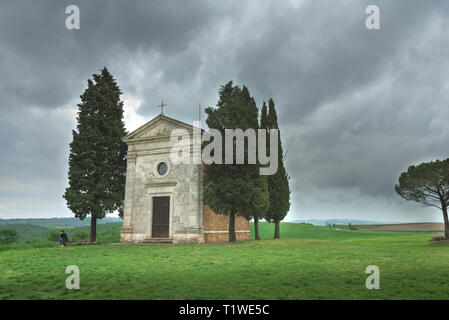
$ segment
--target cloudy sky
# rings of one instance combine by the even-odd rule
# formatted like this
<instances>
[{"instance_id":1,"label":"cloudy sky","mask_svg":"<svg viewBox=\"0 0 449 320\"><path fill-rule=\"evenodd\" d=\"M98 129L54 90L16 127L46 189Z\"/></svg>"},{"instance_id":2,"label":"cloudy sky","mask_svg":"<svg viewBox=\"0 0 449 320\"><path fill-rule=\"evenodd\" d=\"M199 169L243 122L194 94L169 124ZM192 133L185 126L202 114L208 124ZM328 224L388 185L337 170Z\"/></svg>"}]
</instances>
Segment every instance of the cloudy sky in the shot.
<instances>
[{"instance_id":1,"label":"cloudy sky","mask_svg":"<svg viewBox=\"0 0 449 320\"><path fill-rule=\"evenodd\" d=\"M449 75L449 1L378 1L276 0L214 1L191 0L139 1L33 1L3 0L0 5L0 191L0 218L72 216L62 196L67 184L67 166L71 131L76 125L76 106L89 78L101 68L107 66L123 91L126 127L130 132L158 114L157 104L163 99L168 102L167 115L189 123L197 118L198 104L214 107L218 98L218 88L230 80L240 85L245 84L260 106L263 100L273 97L277 106L284 148L288 150L287 168L291 177L292 206L286 220L304 219L351 218L381 221L441 221L439 211L400 199L393 189L399 175L411 164L449 157ZM72 4L79 6L81 19L80 30L67 30L65 8ZM365 8L372 3L380 7L380 30L367 30Z\"/></svg>"}]
</instances>

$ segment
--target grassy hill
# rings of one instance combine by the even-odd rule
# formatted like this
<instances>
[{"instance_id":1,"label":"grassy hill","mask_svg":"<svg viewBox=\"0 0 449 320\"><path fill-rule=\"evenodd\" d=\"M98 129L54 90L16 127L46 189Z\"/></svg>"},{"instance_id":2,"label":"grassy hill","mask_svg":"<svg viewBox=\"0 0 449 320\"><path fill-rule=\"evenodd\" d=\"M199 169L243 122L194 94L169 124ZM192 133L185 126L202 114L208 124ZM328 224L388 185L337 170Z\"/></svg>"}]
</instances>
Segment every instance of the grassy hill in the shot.
<instances>
[{"instance_id":1,"label":"grassy hill","mask_svg":"<svg viewBox=\"0 0 449 320\"><path fill-rule=\"evenodd\" d=\"M5 225L0 225L0 230L5 229L11 229L16 231L20 236L20 241L22 241L34 239L46 239L49 229L47 228L35 225L27 224L3 224Z\"/></svg>"},{"instance_id":2,"label":"grassy hill","mask_svg":"<svg viewBox=\"0 0 449 320\"><path fill-rule=\"evenodd\" d=\"M132 244L71 247L65 248L22 248L0 251L0 299L449 299L449 284L446 279L449 266L449 247L428 242L431 232L339 230L302 224L281 223L281 240L272 240L274 225L261 222L261 233L265 240L203 245L156 245ZM73 291L65 289L65 268L69 265L78 265L81 273L81 290ZM365 288L366 267L373 264L379 266L381 274L380 290L369 290ZM111 225L108 232L119 231L119 225Z\"/></svg>"},{"instance_id":3,"label":"grassy hill","mask_svg":"<svg viewBox=\"0 0 449 320\"><path fill-rule=\"evenodd\" d=\"M407 231L444 231L444 223L428 222L422 223L413 223L391 224L357 225L358 228L366 230L384 230Z\"/></svg>"},{"instance_id":4,"label":"grassy hill","mask_svg":"<svg viewBox=\"0 0 449 320\"><path fill-rule=\"evenodd\" d=\"M21 244L18 244L5 247L0 246L0 250L15 248L20 248L25 241L27 243L27 247L31 247L35 244L40 247L47 245L48 246L54 246L54 242L47 242L48 233L62 230L63 228L71 241L72 239L73 241L75 233L80 229L86 233L90 234L90 226L74 227L69 227L57 225L47 225L43 226L20 223L16 224L0 224L0 230L5 229L10 229L14 230L19 234L20 238L19 240ZM97 235L98 241L104 243L119 242L120 238L120 230L123 222L114 222L112 223L101 224L97 225ZM84 239L75 239L79 241Z\"/></svg>"},{"instance_id":5,"label":"grassy hill","mask_svg":"<svg viewBox=\"0 0 449 320\"><path fill-rule=\"evenodd\" d=\"M345 226L337 226L337 229L333 229L325 226L317 226L309 224L293 223L282 223L281 238L302 239L331 240L342 240L347 241L353 239L375 238L384 237L395 236L399 235L397 231L359 230L350 230ZM274 232L274 224L264 222L260 224L260 233L262 238L270 239L273 238ZM251 234L251 238L254 238L254 226L251 222L250 230ZM402 236L407 235L407 231L401 231ZM409 235L414 235L414 232L410 232Z\"/></svg>"},{"instance_id":6,"label":"grassy hill","mask_svg":"<svg viewBox=\"0 0 449 320\"><path fill-rule=\"evenodd\" d=\"M0 219L0 225L9 224L28 224L42 226L48 226L55 225L63 227L67 227L86 226L90 225L90 219L81 220L77 218L72 218L66 217L68 218L20 218L4 219ZM121 219L113 217L107 217L98 220L96 224L101 224L115 222L120 222Z\"/></svg>"}]
</instances>

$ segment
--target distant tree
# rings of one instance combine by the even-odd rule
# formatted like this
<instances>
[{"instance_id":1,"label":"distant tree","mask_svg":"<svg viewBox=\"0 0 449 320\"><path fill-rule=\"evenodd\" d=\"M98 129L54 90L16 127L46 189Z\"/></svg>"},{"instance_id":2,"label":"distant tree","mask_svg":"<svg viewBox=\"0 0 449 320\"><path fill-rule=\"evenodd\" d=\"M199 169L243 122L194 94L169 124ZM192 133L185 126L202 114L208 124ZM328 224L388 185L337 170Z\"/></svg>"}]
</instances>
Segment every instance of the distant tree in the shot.
<instances>
[{"instance_id":1,"label":"distant tree","mask_svg":"<svg viewBox=\"0 0 449 320\"><path fill-rule=\"evenodd\" d=\"M350 223L348 223L348 229L353 231L358 230L359 230L359 228L355 226Z\"/></svg>"},{"instance_id":2,"label":"distant tree","mask_svg":"<svg viewBox=\"0 0 449 320\"><path fill-rule=\"evenodd\" d=\"M407 171L402 173L399 178L399 183L395 185L395 190L400 196L409 201L410 200L438 208L442 210L445 228L445 239L449 239L449 223L447 210L449 202L449 160L437 161L422 163L416 166L409 166Z\"/></svg>"},{"instance_id":3,"label":"distant tree","mask_svg":"<svg viewBox=\"0 0 449 320\"><path fill-rule=\"evenodd\" d=\"M266 182L259 174L259 164L248 164L248 144L244 146L245 164L236 164L235 143L233 144L234 164L225 164L225 144L223 140L222 147L222 164L209 164L205 166L203 181L204 190L203 195L203 201L217 214L229 215L229 241L236 241L235 224L235 215L244 216L248 220L258 212L265 212L268 205L268 192ZM224 140L225 134L225 129L240 129L244 131L248 129L258 129L258 109L254 99L250 95L246 87L241 88L234 85L231 81L219 89L219 100L216 108L206 108L207 117L206 122L209 128L219 130ZM209 144L205 143L203 147Z\"/></svg>"},{"instance_id":4,"label":"distant tree","mask_svg":"<svg viewBox=\"0 0 449 320\"><path fill-rule=\"evenodd\" d=\"M278 170L274 175L268 176L269 204L269 209L265 217L267 221L275 223L275 228L274 239L280 239L280 221L282 221L288 212L290 207L290 196L289 179L284 164L284 155L281 142L280 134L274 100L269 99L269 107L267 119L267 127L270 129L279 129L278 146Z\"/></svg>"},{"instance_id":5,"label":"distant tree","mask_svg":"<svg viewBox=\"0 0 449 320\"><path fill-rule=\"evenodd\" d=\"M64 197L70 210L74 213L76 217L82 220L91 215L91 227L90 238L92 242L96 241L96 229L97 219L102 219L109 213L117 211L122 215L125 184L126 160L126 146L122 139L126 134L123 118L123 103L120 99L121 92L114 78L105 67L100 74L93 74L93 81L89 79L87 88L81 96L77 120L77 131L73 131L73 140L70 145L69 168L68 176L69 180L69 186L65 192Z\"/></svg>"},{"instance_id":6,"label":"distant tree","mask_svg":"<svg viewBox=\"0 0 449 320\"><path fill-rule=\"evenodd\" d=\"M18 231L16 231L12 229L2 229L4 230L0 230L0 243L3 244L11 244L17 242L19 239L20 238L17 232Z\"/></svg>"}]
</instances>

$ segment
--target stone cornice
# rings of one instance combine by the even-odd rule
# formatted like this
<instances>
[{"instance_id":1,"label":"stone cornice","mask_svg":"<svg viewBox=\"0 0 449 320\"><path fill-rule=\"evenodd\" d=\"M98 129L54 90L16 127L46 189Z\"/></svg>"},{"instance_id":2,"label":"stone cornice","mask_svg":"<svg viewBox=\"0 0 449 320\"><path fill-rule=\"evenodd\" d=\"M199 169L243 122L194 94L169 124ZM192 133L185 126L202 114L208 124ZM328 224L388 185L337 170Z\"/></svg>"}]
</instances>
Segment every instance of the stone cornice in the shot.
<instances>
[{"instance_id":1,"label":"stone cornice","mask_svg":"<svg viewBox=\"0 0 449 320\"><path fill-rule=\"evenodd\" d=\"M132 152L128 152L126 156L127 160L132 160L136 159L138 154L136 153L138 152L134 152L130 151Z\"/></svg>"},{"instance_id":2,"label":"stone cornice","mask_svg":"<svg viewBox=\"0 0 449 320\"><path fill-rule=\"evenodd\" d=\"M175 181L168 181L164 182L153 182L147 183L146 182L145 187L159 187L172 186L176 186L177 182Z\"/></svg>"},{"instance_id":3,"label":"stone cornice","mask_svg":"<svg viewBox=\"0 0 449 320\"><path fill-rule=\"evenodd\" d=\"M169 135L165 135L161 136L152 136L140 138L133 139L131 140L127 140L126 142L128 145L135 144L150 142L163 141L169 141L171 136Z\"/></svg>"}]
</instances>

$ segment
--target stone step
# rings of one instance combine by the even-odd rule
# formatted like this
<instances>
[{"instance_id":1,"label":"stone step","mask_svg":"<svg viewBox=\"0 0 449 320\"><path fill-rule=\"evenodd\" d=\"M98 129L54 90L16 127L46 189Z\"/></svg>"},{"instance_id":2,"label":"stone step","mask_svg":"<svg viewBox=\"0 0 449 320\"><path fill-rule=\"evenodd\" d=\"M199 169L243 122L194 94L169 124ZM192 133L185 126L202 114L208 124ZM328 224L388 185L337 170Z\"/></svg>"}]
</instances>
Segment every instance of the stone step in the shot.
<instances>
[{"instance_id":1,"label":"stone step","mask_svg":"<svg viewBox=\"0 0 449 320\"><path fill-rule=\"evenodd\" d=\"M173 241L173 239L171 238L149 238L144 240L143 243L172 243Z\"/></svg>"}]
</instances>

